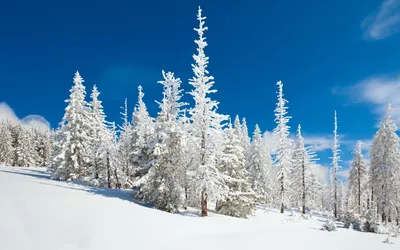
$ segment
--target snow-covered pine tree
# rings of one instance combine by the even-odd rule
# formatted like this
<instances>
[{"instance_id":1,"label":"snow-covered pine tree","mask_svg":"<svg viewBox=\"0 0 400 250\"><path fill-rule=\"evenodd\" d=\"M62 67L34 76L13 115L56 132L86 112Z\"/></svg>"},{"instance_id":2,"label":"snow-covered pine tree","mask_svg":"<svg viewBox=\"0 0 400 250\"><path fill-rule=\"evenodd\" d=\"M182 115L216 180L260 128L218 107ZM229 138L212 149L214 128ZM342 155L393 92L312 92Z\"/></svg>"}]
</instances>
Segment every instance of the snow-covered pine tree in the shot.
<instances>
[{"instance_id":1,"label":"snow-covered pine tree","mask_svg":"<svg viewBox=\"0 0 400 250\"><path fill-rule=\"evenodd\" d=\"M311 150L312 146L305 146L303 137L301 133L301 126L299 123L298 127L297 140L296 140L293 152L293 164L291 189L293 198L292 201L296 206L301 206L303 215L305 213L307 208L316 208L315 204L313 204L313 194L317 193L317 188L314 175L312 171L311 166L316 160L316 154Z\"/></svg>"},{"instance_id":2,"label":"snow-covered pine tree","mask_svg":"<svg viewBox=\"0 0 400 250\"><path fill-rule=\"evenodd\" d=\"M36 128L38 129L34 129L35 133L35 147L37 159L36 160L35 166L40 167L49 167L50 161L51 149L51 145L50 130L48 129L42 129Z\"/></svg>"},{"instance_id":3,"label":"snow-covered pine tree","mask_svg":"<svg viewBox=\"0 0 400 250\"><path fill-rule=\"evenodd\" d=\"M127 176L131 176L132 174L132 169L130 161L131 154L132 148L131 141L132 143L131 135L132 137L132 127L128 120L128 108L127 99L125 99L123 110L123 112L121 112L123 122L122 126L119 126L120 134L119 132L118 149L118 157L122 166L122 170Z\"/></svg>"},{"instance_id":4,"label":"snow-covered pine tree","mask_svg":"<svg viewBox=\"0 0 400 250\"><path fill-rule=\"evenodd\" d=\"M241 134L237 134L236 128L232 128L232 124L229 124L228 128L225 129L223 148L223 154L219 162L219 171L224 175L225 183L229 190L227 196L217 202L217 211L223 214L236 217L246 218L254 212L255 206L256 196L251 187L249 180L249 175L245 167L244 147L242 146ZM239 129L241 124L235 124L235 126L239 125Z\"/></svg>"},{"instance_id":5,"label":"snow-covered pine tree","mask_svg":"<svg viewBox=\"0 0 400 250\"><path fill-rule=\"evenodd\" d=\"M158 82L163 86L163 98L161 102L157 102L161 109L156 120L155 129L155 133L149 149L150 157L149 159L151 166L147 175L147 180L143 185L141 189L142 196L145 202L150 203L160 209L170 212L175 212L184 202L184 179L186 168L184 159L186 144L186 138L180 118L182 114L182 107L186 104L180 101L182 96L181 81L179 78L175 78L173 72L162 72L164 80Z\"/></svg>"},{"instance_id":6,"label":"snow-covered pine tree","mask_svg":"<svg viewBox=\"0 0 400 250\"><path fill-rule=\"evenodd\" d=\"M262 138L261 131L257 123L255 129L253 133L252 142L249 151L247 161L247 168L249 172L251 186L252 188L258 196L260 202L264 203L264 202L268 203L272 202L273 198L272 193L272 181L270 177L270 171L272 167L272 160L270 155L267 149L264 145Z\"/></svg>"},{"instance_id":7,"label":"snow-covered pine tree","mask_svg":"<svg viewBox=\"0 0 400 250\"><path fill-rule=\"evenodd\" d=\"M204 26L206 17L203 17L201 8L199 7L197 18L199 22L199 28L194 29L200 37L194 42L198 45L197 54L193 55L195 61L192 65L194 76L188 83L193 86L193 90L188 93L194 97L195 105L190 111L192 125L191 128L191 135L196 141L196 145L193 149L192 173L193 189L194 194L199 195L201 202L201 216L208 216L207 207L208 198L220 198L224 195L226 188L216 166L217 158L221 153L221 149L219 145L222 135L222 122L226 120L228 116L217 114L218 102L211 99L209 96L217 91L212 89L214 82L207 69L208 63L208 58L203 51L208 44L205 40L204 33L208 28Z\"/></svg>"},{"instance_id":8,"label":"snow-covered pine tree","mask_svg":"<svg viewBox=\"0 0 400 250\"><path fill-rule=\"evenodd\" d=\"M117 133L115 123L111 123L104 132L104 136L99 151L102 155L101 159L102 161L101 165L105 167L98 169L100 170L99 174L100 178L106 187L111 188L115 188L119 189L127 185L128 178L127 176L121 167L118 151L117 140Z\"/></svg>"},{"instance_id":9,"label":"snow-covered pine tree","mask_svg":"<svg viewBox=\"0 0 400 250\"><path fill-rule=\"evenodd\" d=\"M12 144L12 134L10 128L9 121L4 119L5 120L0 120L0 164L5 164L3 165L11 166L12 165L13 151L14 150Z\"/></svg>"},{"instance_id":10,"label":"snow-covered pine tree","mask_svg":"<svg viewBox=\"0 0 400 250\"><path fill-rule=\"evenodd\" d=\"M133 168L133 172L132 177L134 180L136 186L140 186L145 179L142 179L147 173L150 167L149 162L149 153L148 151L150 142L154 133L154 123L153 119L149 114L146 106L143 100L144 94L143 89L140 85L138 88L138 102L135 108L133 113L132 122L133 126L131 136L130 135L132 149L131 156L131 163Z\"/></svg>"},{"instance_id":11,"label":"snow-covered pine tree","mask_svg":"<svg viewBox=\"0 0 400 250\"><path fill-rule=\"evenodd\" d=\"M15 148L16 160L16 166L25 167L30 167L34 166L36 157L35 156L35 146L34 137L32 131L19 125L16 126L19 126L19 133L17 138L18 142Z\"/></svg>"},{"instance_id":12,"label":"snow-covered pine tree","mask_svg":"<svg viewBox=\"0 0 400 250\"><path fill-rule=\"evenodd\" d=\"M73 80L74 84L70 91L70 98L65 101L69 104L66 108L59 132L62 133L60 145L60 154L57 154L57 157L62 157L65 159L60 159L59 164L53 173L52 178L62 180L73 180L86 177L90 175L90 161L91 157L90 146L90 141L88 137L90 122L89 109L85 99L86 92L83 83L84 81L77 70Z\"/></svg>"},{"instance_id":13,"label":"snow-covered pine tree","mask_svg":"<svg viewBox=\"0 0 400 250\"><path fill-rule=\"evenodd\" d=\"M64 144L67 137L66 138L66 133L63 132L64 128L65 127L61 126L54 130L52 131L50 135L51 141L51 151L49 165L47 169L47 171L51 173L53 178L54 174L53 173L57 170L59 166L63 166L65 163L64 164L65 157Z\"/></svg>"},{"instance_id":14,"label":"snow-covered pine tree","mask_svg":"<svg viewBox=\"0 0 400 250\"><path fill-rule=\"evenodd\" d=\"M334 117L334 131L333 129L334 140L332 148L332 152L333 156L331 157L332 161L331 176L331 185L332 197L332 201L334 216L336 218L338 218L338 188L339 182L337 172L341 169L339 165L340 159L339 153L340 151L340 146L338 141L337 126L337 115L335 110Z\"/></svg>"},{"instance_id":15,"label":"snow-covered pine tree","mask_svg":"<svg viewBox=\"0 0 400 250\"><path fill-rule=\"evenodd\" d=\"M19 166L19 159L21 159L22 155L21 148L23 147L21 144L21 142L23 130L22 126L19 124L17 124L9 123L9 127L11 132L12 140L13 153L12 160L12 166L16 166L15 167Z\"/></svg>"},{"instance_id":16,"label":"snow-covered pine tree","mask_svg":"<svg viewBox=\"0 0 400 250\"><path fill-rule=\"evenodd\" d=\"M347 194L348 198L348 208L355 211L360 215L364 214L364 210L367 204L362 204L362 202L367 200L366 197L367 195L366 191L367 177L368 173L366 167L363 157L362 150L362 142L358 141L356 149L353 152L353 159L351 163L351 167L348 180L348 190Z\"/></svg>"},{"instance_id":17,"label":"snow-covered pine tree","mask_svg":"<svg viewBox=\"0 0 400 250\"><path fill-rule=\"evenodd\" d=\"M28 134L29 142L30 142L27 148L28 152L27 153L29 156L31 164L31 166L35 166L37 167L41 166L41 161L42 161L41 157L39 153L40 139L40 133L39 129L32 127L31 128L27 128L26 130Z\"/></svg>"},{"instance_id":18,"label":"snow-covered pine tree","mask_svg":"<svg viewBox=\"0 0 400 250\"><path fill-rule=\"evenodd\" d=\"M109 156L109 148L112 144L114 139L113 132L108 128L110 124L106 122L105 118L106 118L103 108L101 100L99 98L100 93L94 84L91 96L91 101L89 105L91 107L90 118L90 135L91 151L91 174L88 179L88 182L96 186L104 186L111 187L110 181L111 177L110 170L110 163L106 160Z\"/></svg>"},{"instance_id":19,"label":"snow-covered pine tree","mask_svg":"<svg viewBox=\"0 0 400 250\"><path fill-rule=\"evenodd\" d=\"M246 156L250 147L250 139L247 124L247 122L245 118L242 118L241 131L241 138L242 144L245 150Z\"/></svg>"},{"instance_id":20,"label":"snow-covered pine tree","mask_svg":"<svg viewBox=\"0 0 400 250\"><path fill-rule=\"evenodd\" d=\"M277 82L278 89L277 102L277 106L275 110L275 122L277 123L277 127L273 131L274 135L279 136L278 146L275 153L275 163L278 168L278 187L280 198L280 210L283 214L285 206L290 205L290 192L291 178L290 174L293 166L292 157L292 142L289 138L289 131L290 127L286 124L289 122L290 116L287 116L287 108L286 104L289 102L284 98L283 89L283 84L281 80Z\"/></svg>"},{"instance_id":21,"label":"snow-covered pine tree","mask_svg":"<svg viewBox=\"0 0 400 250\"><path fill-rule=\"evenodd\" d=\"M387 114L381 123L379 129L374 136L371 152L370 183L372 190L371 200L377 205L378 214L381 214L382 221L387 222L398 217L397 215L400 206L397 194L400 187L398 186L400 173L399 137L396 133L397 127L393 121L391 116L393 109L389 103L387 110Z\"/></svg>"}]
</instances>

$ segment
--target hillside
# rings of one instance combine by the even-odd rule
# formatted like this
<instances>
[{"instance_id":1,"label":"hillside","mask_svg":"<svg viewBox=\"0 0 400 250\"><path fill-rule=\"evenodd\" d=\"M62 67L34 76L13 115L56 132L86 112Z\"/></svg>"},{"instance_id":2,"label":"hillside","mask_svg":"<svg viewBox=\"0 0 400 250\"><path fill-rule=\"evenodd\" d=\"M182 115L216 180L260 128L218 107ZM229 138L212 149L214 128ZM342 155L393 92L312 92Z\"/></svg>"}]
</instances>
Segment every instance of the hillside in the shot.
<instances>
[{"instance_id":1,"label":"hillside","mask_svg":"<svg viewBox=\"0 0 400 250\"><path fill-rule=\"evenodd\" d=\"M274 211L259 208L254 216L247 220L234 218L213 214L205 218L198 217L195 210L179 214L170 214L143 206L132 201L132 192L89 187L82 185L50 180L48 174L42 169L28 169L0 167L0 249L15 250L94 249L98 250L109 249L188 249L192 250L229 249L333 249L399 249L400 240L396 238L392 244L384 244L385 236L367 233L362 233L347 229L340 228L335 232L328 232L321 229L324 222L324 218L316 217L306 220L298 216L281 215Z\"/></svg>"}]
</instances>

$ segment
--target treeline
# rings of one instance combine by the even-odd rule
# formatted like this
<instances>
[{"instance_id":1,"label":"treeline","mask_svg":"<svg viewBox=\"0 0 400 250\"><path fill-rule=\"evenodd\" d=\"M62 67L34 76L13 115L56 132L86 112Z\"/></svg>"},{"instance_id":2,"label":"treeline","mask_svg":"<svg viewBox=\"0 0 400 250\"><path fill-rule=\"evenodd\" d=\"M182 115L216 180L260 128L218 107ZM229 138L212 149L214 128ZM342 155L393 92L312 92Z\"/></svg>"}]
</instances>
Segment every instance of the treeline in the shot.
<instances>
[{"instance_id":1,"label":"treeline","mask_svg":"<svg viewBox=\"0 0 400 250\"><path fill-rule=\"evenodd\" d=\"M0 119L0 164L11 166L29 167L33 166L40 167L47 167L51 159L51 145L50 130L21 125L20 123L11 121L6 119Z\"/></svg>"}]
</instances>

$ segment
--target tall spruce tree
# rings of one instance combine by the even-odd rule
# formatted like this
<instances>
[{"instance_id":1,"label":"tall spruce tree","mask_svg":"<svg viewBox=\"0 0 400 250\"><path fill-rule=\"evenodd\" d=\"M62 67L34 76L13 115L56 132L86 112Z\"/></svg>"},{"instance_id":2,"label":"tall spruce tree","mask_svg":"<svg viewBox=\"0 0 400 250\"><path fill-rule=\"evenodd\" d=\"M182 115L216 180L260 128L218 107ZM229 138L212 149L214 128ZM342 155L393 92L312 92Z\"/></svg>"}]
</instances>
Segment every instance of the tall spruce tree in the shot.
<instances>
[{"instance_id":1,"label":"tall spruce tree","mask_svg":"<svg viewBox=\"0 0 400 250\"><path fill-rule=\"evenodd\" d=\"M315 178L311 165L316 161L316 154L311 150L311 146L306 147L304 143L304 139L301 133L301 126L299 123L298 128L297 139L295 143L293 154L293 158L294 164L292 174L292 186L291 186L293 198L292 201L296 206L301 206L303 215L305 213L307 208L316 208L313 197L318 191L318 187Z\"/></svg>"},{"instance_id":2,"label":"tall spruce tree","mask_svg":"<svg viewBox=\"0 0 400 250\"><path fill-rule=\"evenodd\" d=\"M217 168L217 156L221 154L221 149L219 146L222 136L222 122L226 120L226 116L217 113L218 102L211 99L209 96L217 91L212 88L214 84L213 77L209 75L208 68L208 58L203 51L208 44L205 40L204 33L208 28L204 26L206 17L203 17L201 8L199 7L197 18L199 22L199 27L194 29L200 37L194 42L198 45L197 54L192 56L195 61L192 65L194 76L188 83L194 88L189 94L193 96L196 105L189 111L191 118L191 135L197 143L192 150L193 158L191 171L193 192L200 196L201 206L201 216L208 216L207 208L208 198L220 198L224 193L226 188L220 175Z\"/></svg>"},{"instance_id":3,"label":"tall spruce tree","mask_svg":"<svg viewBox=\"0 0 400 250\"><path fill-rule=\"evenodd\" d=\"M227 196L218 201L217 206L217 211L226 215L245 218L253 213L255 209L255 194L251 188L249 181L249 175L245 167L245 154L243 144L242 146L241 134L237 134L236 128L232 128L232 124L230 124L225 130L223 148L223 155L220 160L218 168L225 178L225 183L228 188ZM235 126L240 125L235 123Z\"/></svg>"},{"instance_id":4,"label":"tall spruce tree","mask_svg":"<svg viewBox=\"0 0 400 250\"><path fill-rule=\"evenodd\" d=\"M334 139L332 148L332 152L333 156L331 157L332 161L331 176L331 181L332 201L334 217L338 219L338 187L339 189L338 171L341 169L339 165L340 159L339 153L340 151L340 145L338 141L337 126L337 117L336 112L335 110L334 117L334 128L333 133Z\"/></svg>"},{"instance_id":5,"label":"tall spruce tree","mask_svg":"<svg viewBox=\"0 0 400 250\"><path fill-rule=\"evenodd\" d=\"M282 81L277 81L278 91L278 100L276 105L275 114L275 122L277 123L277 127L273 131L276 136L279 137L278 147L275 153L275 163L278 168L278 178L277 176L279 194L280 198L280 212L284 213L284 207L290 204L290 195L291 178L290 174L293 166L292 156L291 158L292 150L292 142L289 138L289 131L290 127L286 124L289 122L290 116L287 116L287 108L286 104L289 102L284 98L283 89L283 85Z\"/></svg>"},{"instance_id":6,"label":"tall spruce tree","mask_svg":"<svg viewBox=\"0 0 400 250\"><path fill-rule=\"evenodd\" d=\"M268 202L268 203L272 202L273 198L272 190L273 192L272 180L270 175L272 167L272 160L270 155L267 149L264 145L263 140L259 126L256 123L255 129L253 133L252 142L250 146L247 161L247 168L249 172L250 176L250 182L252 188L258 196L259 202L263 203Z\"/></svg>"},{"instance_id":7,"label":"tall spruce tree","mask_svg":"<svg viewBox=\"0 0 400 250\"><path fill-rule=\"evenodd\" d=\"M86 92L83 83L84 81L77 70L73 80L74 84L70 91L70 98L66 101L68 105L65 110L65 114L61 123L61 127L59 131L62 135L58 138L62 139L59 144L60 150L60 154L55 155L56 158L62 157L62 159L53 159L60 163L53 173L52 177L61 180L68 180L83 179L90 175L90 165L91 161L90 142L88 135L90 128L89 108L85 98Z\"/></svg>"},{"instance_id":8,"label":"tall spruce tree","mask_svg":"<svg viewBox=\"0 0 400 250\"><path fill-rule=\"evenodd\" d=\"M175 78L173 73L162 71L164 80L158 82L163 86L163 98L161 102L157 102L161 110L156 120L155 129L155 133L149 145L149 150L151 166L147 175L147 180L141 188L142 195L145 202L150 203L161 209L171 212L175 212L184 202L184 178L186 169L184 158L186 143L186 138L185 133L182 128L182 124L180 118L182 115L182 107L186 104L181 102L182 92L180 88L181 82L180 78Z\"/></svg>"},{"instance_id":9,"label":"tall spruce tree","mask_svg":"<svg viewBox=\"0 0 400 250\"><path fill-rule=\"evenodd\" d=\"M400 206L398 197L399 183L398 179L400 175L400 164L399 141L398 135L396 134L397 128L396 124L392 120L392 116L393 109L389 103L387 110L387 114L380 124L380 127L374 136L371 152L370 183L372 190L371 200L376 204L378 214L381 214L382 221L388 222L395 218L398 218L399 208Z\"/></svg>"},{"instance_id":10,"label":"tall spruce tree","mask_svg":"<svg viewBox=\"0 0 400 250\"><path fill-rule=\"evenodd\" d=\"M363 205L363 201L367 201L366 196L367 195L366 191L367 177L368 173L366 167L363 157L362 150L362 142L358 141L356 149L353 152L353 159L351 163L351 167L348 180L349 180L348 185L348 190L347 194L348 198L348 208L356 211L360 215L362 215L367 204Z\"/></svg>"}]
</instances>

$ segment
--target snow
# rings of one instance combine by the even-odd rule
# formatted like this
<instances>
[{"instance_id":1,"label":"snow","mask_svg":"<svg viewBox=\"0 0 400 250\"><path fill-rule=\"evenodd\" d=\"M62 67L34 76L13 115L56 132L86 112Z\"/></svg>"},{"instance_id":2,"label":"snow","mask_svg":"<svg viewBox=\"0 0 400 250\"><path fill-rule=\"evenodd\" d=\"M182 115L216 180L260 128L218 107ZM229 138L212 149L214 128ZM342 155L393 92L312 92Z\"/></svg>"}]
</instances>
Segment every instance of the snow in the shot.
<instances>
[{"instance_id":1,"label":"snow","mask_svg":"<svg viewBox=\"0 0 400 250\"><path fill-rule=\"evenodd\" d=\"M277 211L259 208L254 216L247 220L229 217L210 213L209 217L198 217L198 210L191 210L176 214L171 214L144 206L132 200L133 192L90 187L76 183L69 183L51 180L45 170L38 168L18 168L0 167L0 249L27 250L97 249L188 249L192 250L203 249L303 249L311 250L316 249L330 250L337 249L399 249L400 239L391 239L392 244L383 244L387 236L360 232L342 228L338 222L338 231L330 232L321 229L326 219L315 216L308 220L295 213L279 214Z\"/></svg>"}]
</instances>

